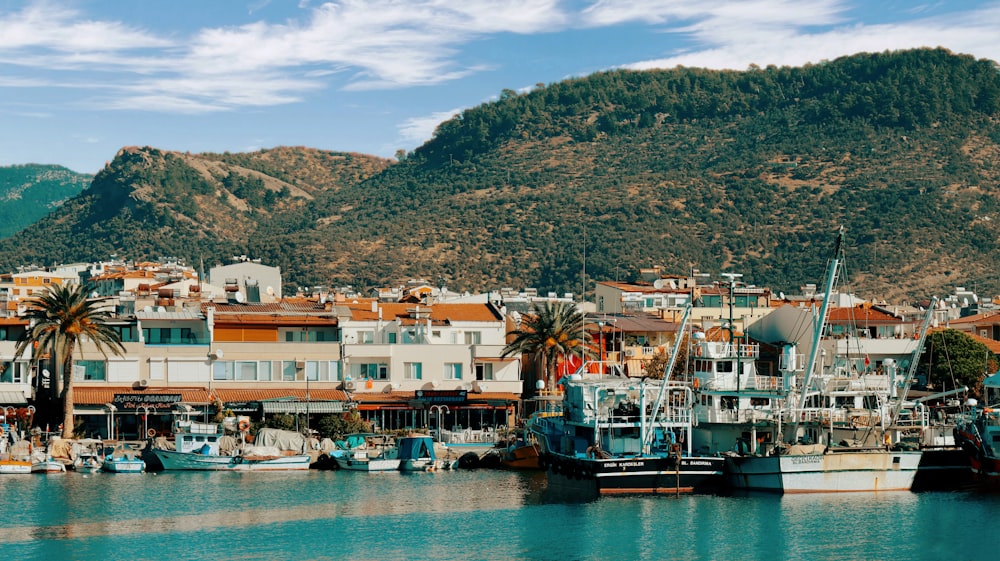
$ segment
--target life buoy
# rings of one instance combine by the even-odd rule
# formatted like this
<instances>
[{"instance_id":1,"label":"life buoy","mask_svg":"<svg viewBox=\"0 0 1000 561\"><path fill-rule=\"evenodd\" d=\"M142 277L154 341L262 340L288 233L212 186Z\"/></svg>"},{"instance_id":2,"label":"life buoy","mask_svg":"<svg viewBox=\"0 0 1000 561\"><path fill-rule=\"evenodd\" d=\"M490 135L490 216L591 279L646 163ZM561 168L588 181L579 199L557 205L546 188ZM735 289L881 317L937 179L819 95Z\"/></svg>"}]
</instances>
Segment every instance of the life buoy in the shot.
<instances>
[{"instance_id":1,"label":"life buoy","mask_svg":"<svg viewBox=\"0 0 1000 561\"><path fill-rule=\"evenodd\" d=\"M5 434L4 428L1 425L0 427L0 438L2 438Z\"/></svg>"},{"instance_id":2,"label":"life buoy","mask_svg":"<svg viewBox=\"0 0 1000 561\"><path fill-rule=\"evenodd\" d=\"M244 419L239 421L238 425L238 429L241 431L245 431L249 429L250 428L250 424L248 420Z\"/></svg>"},{"instance_id":3,"label":"life buoy","mask_svg":"<svg viewBox=\"0 0 1000 561\"><path fill-rule=\"evenodd\" d=\"M693 381L693 387L695 390L699 389L700 385L700 379L698 378L694 378Z\"/></svg>"},{"instance_id":4,"label":"life buoy","mask_svg":"<svg viewBox=\"0 0 1000 561\"><path fill-rule=\"evenodd\" d=\"M147 430L147 436L151 438L156 436L156 430L151 428Z\"/></svg>"}]
</instances>

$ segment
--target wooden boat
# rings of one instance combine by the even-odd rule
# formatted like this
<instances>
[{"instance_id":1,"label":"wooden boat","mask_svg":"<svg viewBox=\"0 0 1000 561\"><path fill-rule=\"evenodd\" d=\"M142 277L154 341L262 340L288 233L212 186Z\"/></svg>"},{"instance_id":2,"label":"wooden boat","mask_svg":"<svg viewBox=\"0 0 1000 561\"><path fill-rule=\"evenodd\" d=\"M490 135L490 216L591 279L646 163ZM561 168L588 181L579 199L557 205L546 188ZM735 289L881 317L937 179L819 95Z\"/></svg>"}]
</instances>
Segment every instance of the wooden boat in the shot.
<instances>
[{"instance_id":1,"label":"wooden boat","mask_svg":"<svg viewBox=\"0 0 1000 561\"><path fill-rule=\"evenodd\" d=\"M452 469L457 463L437 458L433 440L430 436L422 435L410 435L400 438L397 443L398 457L400 462L399 469L403 471L434 471L444 469Z\"/></svg>"},{"instance_id":2,"label":"wooden boat","mask_svg":"<svg viewBox=\"0 0 1000 561\"><path fill-rule=\"evenodd\" d=\"M31 468L31 473L42 473L49 474L66 472L66 466L61 462L50 457L46 457L32 461Z\"/></svg>"},{"instance_id":3,"label":"wooden boat","mask_svg":"<svg viewBox=\"0 0 1000 561\"><path fill-rule=\"evenodd\" d=\"M102 463L102 471L112 473L143 473L146 468L145 462L140 458L136 457L134 452L118 447L112 454L108 454L104 459Z\"/></svg>"},{"instance_id":4,"label":"wooden boat","mask_svg":"<svg viewBox=\"0 0 1000 561\"><path fill-rule=\"evenodd\" d=\"M0 459L0 475L19 474L32 474L32 462L28 460L8 459Z\"/></svg>"},{"instance_id":5,"label":"wooden boat","mask_svg":"<svg viewBox=\"0 0 1000 561\"><path fill-rule=\"evenodd\" d=\"M350 435L349 442L356 444L333 456L339 468L344 470L373 472L390 471L400 470L401 461L399 457L399 449L390 437L384 435L366 434Z\"/></svg>"},{"instance_id":6,"label":"wooden boat","mask_svg":"<svg viewBox=\"0 0 1000 561\"><path fill-rule=\"evenodd\" d=\"M152 452L166 470L252 471L308 470L311 458L307 453L287 454L271 447L238 447L226 454L220 453L220 441L224 436L223 426L215 423L203 423L187 420L179 420L174 422L175 450L156 448Z\"/></svg>"}]
</instances>

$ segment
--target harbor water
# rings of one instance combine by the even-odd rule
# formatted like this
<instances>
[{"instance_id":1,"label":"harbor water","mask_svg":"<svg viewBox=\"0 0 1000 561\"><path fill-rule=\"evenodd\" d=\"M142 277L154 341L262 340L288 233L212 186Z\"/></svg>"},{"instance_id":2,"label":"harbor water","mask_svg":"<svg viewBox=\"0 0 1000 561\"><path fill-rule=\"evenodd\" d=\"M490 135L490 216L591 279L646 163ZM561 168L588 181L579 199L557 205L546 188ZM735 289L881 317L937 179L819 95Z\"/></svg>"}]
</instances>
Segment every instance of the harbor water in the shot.
<instances>
[{"instance_id":1,"label":"harbor water","mask_svg":"<svg viewBox=\"0 0 1000 561\"><path fill-rule=\"evenodd\" d=\"M261 473L169 472L138 474L75 473L0 477L4 509L0 546L9 559L119 560L279 560L552 559L696 560L735 559L993 560L997 558L996 519L1000 497L967 491L913 493L796 495L619 497L580 501L549 488L543 474L480 470L424 473L365 473L333 471Z\"/></svg>"}]
</instances>

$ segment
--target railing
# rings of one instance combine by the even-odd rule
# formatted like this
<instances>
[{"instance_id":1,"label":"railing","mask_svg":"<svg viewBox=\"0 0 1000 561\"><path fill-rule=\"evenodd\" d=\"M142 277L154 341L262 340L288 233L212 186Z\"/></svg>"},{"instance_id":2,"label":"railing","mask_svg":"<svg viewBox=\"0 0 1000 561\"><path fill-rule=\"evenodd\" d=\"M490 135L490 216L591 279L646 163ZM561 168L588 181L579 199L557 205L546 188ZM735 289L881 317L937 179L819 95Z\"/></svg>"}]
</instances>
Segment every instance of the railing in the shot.
<instances>
[{"instance_id":1,"label":"railing","mask_svg":"<svg viewBox=\"0 0 1000 561\"><path fill-rule=\"evenodd\" d=\"M709 342L705 341L695 346L694 353L695 357L710 358L733 358L737 357L746 358L758 358L760 353L759 344L751 344L747 343L735 344L727 342Z\"/></svg>"},{"instance_id":2,"label":"railing","mask_svg":"<svg viewBox=\"0 0 1000 561\"><path fill-rule=\"evenodd\" d=\"M778 391L784 389L783 378L774 376L764 376L756 375L754 378L755 389L769 391Z\"/></svg>"}]
</instances>

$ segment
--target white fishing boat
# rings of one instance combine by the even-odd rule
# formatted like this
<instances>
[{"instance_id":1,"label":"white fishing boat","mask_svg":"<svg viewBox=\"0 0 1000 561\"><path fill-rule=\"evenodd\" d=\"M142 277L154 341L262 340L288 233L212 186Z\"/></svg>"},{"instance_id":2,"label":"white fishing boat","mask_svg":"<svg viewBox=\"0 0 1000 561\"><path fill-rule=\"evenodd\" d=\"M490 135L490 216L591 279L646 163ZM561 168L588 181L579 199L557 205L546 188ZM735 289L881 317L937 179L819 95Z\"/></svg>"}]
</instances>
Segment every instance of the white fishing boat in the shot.
<instances>
[{"instance_id":1,"label":"white fishing boat","mask_svg":"<svg viewBox=\"0 0 1000 561\"><path fill-rule=\"evenodd\" d=\"M130 448L124 445L117 445L111 453L107 454L102 461L101 468L104 472L115 473L143 473L146 468L145 462L137 456L136 452Z\"/></svg>"},{"instance_id":2,"label":"white fishing boat","mask_svg":"<svg viewBox=\"0 0 1000 561\"><path fill-rule=\"evenodd\" d=\"M790 493L885 491L910 491L921 457L921 451L899 448L890 429L899 415L931 315L929 310L907 376L898 378L895 374L882 374L878 383L868 383L858 375L842 384L835 373L831 375L818 374L817 361L835 281L841 261L842 229L829 268L821 309L815 321L809 358L801 385L791 388L776 416L765 425L775 440L763 448L755 437L746 450L738 450L727 455L726 466L728 479L733 488ZM878 413L879 424L875 427L875 415L865 416L868 426L859 427L853 418L855 432L861 427L866 436L862 440L834 438L834 415L849 411L856 398L862 401L867 400Z\"/></svg>"},{"instance_id":3,"label":"white fishing boat","mask_svg":"<svg viewBox=\"0 0 1000 561\"><path fill-rule=\"evenodd\" d=\"M438 458L435 451L433 438L426 435L409 435L398 440L397 446L400 463L399 467L400 471L433 471L452 468L456 462L451 462Z\"/></svg>"},{"instance_id":4,"label":"white fishing boat","mask_svg":"<svg viewBox=\"0 0 1000 561\"><path fill-rule=\"evenodd\" d=\"M33 459L31 466L31 473L42 473L47 474L62 473L66 473L66 466L61 462L50 457L44 457L37 459Z\"/></svg>"},{"instance_id":5,"label":"white fishing boat","mask_svg":"<svg viewBox=\"0 0 1000 561\"><path fill-rule=\"evenodd\" d=\"M372 472L391 471L399 470L401 465L398 448L392 438L385 435L366 434L362 435L350 435L349 441L357 444L345 450L341 450L333 456L339 468L343 470Z\"/></svg>"},{"instance_id":6,"label":"white fishing boat","mask_svg":"<svg viewBox=\"0 0 1000 561\"><path fill-rule=\"evenodd\" d=\"M216 423L204 423L188 420L176 420L174 424L174 450L154 448L153 453L161 463L164 470L253 471L296 470L308 470L312 458L306 453L288 453L272 447L237 446L234 438L225 436L223 427ZM219 446L227 438L229 442L224 452Z\"/></svg>"}]
</instances>

